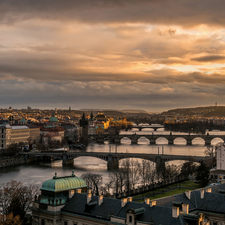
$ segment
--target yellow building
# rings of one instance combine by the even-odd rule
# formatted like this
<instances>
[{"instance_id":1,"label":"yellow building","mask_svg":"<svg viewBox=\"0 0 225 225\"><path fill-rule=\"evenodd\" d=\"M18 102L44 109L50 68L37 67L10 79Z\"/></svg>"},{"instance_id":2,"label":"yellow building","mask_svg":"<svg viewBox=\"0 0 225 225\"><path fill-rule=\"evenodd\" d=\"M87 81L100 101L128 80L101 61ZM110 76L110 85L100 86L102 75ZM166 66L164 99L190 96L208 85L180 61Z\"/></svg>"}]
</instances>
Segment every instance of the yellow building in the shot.
<instances>
[{"instance_id":1,"label":"yellow building","mask_svg":"<svg viewBox=\"0 0 225 225\"><path fill-rule=\"evenodd\" d=\"M10 144L15 143L23 142L27 143L31 140L39 140L40 136L40 128L36 127L30 128L29 127L24 125L16 126L11 126L8 124L2 124L4 125L0 125L0 148L2 149L6 149Z\"/></svg>"},{"instance_id":2,"label":"yellow building","mask_svg":"<svg viewBox=\"0 0 225 225\"><path fill-rule=\"evenodd\" d=\"M105 126L96 126L95 129L95 133L96 135L103 134L104 134L104 130L105 132L104 127Z\"/></svg>"}]
</instances>

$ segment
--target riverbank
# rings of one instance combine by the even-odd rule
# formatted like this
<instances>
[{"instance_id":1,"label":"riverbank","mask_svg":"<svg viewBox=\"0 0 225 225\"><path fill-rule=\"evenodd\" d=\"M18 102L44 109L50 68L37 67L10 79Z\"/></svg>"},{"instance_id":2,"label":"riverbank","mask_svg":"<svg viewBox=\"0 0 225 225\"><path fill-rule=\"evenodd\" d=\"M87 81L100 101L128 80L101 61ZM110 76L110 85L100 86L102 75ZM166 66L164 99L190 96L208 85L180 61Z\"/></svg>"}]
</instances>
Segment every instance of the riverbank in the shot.
<instances>
[{"instance_id":1,"label":"riverbank","mask_svg":"<svg viewBox=\"0 0 225 225\"><path fill-rule=\"evenodd\" d=\"M0 159L0 168L2 168L12 166L24 164L32 162L36 159L33 158L29 159L27 159L23 156L12 156L14 157L6 156L1 156Z\"/></svg>"}]
</instances>

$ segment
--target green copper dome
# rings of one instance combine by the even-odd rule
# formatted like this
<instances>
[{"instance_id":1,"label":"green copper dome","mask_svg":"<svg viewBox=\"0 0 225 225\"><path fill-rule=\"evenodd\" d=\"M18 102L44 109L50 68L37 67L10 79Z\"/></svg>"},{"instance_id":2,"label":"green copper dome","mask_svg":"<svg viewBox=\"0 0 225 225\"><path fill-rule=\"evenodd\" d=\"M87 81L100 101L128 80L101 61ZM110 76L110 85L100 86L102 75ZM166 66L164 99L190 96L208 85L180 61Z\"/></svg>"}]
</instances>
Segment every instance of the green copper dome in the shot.
<instances>
[{"instance_id":1,"label":"green copper dome","mask_svg":"<svg viewBox=\"0 0 225 225\"><path fill-rule=\"evenodd\" d=\"M73 173L72 176L58 177L57 176L57 175L53 177L53 179L48 180L43 183L41 190L55 192L59 192L68 190L72 190L82 188L87 187L86 183L85 182L82 178L76 177Z\"/></svg>"},{"instance_id":2,"label":"green copper dome","mask_svg":"<svg viewBox=\"0 0 225 225\"><path fill-rule=\"evenodd\" d=\"M49 120L49 122L58 122L58 120L55 116L51 116Z\"/></svg>"}]
</instances>

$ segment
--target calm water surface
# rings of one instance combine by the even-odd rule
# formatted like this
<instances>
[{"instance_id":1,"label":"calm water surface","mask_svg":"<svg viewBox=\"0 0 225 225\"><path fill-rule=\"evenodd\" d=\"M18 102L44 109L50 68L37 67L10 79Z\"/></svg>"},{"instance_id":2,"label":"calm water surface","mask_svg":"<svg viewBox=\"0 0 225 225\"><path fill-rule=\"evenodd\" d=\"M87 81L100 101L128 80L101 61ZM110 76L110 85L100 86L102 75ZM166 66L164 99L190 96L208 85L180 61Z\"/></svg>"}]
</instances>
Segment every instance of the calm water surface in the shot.
<instances>
[{"instance_id":1,"label":"calm water surface","mask_svg":"<svg viewBox=\"0 0 225 225\"><path fill-rule=\"evenodd\" d=\"M0 170L0 183L4 183L14 179L14 180L23 182L25 185L32 184L36 185L41 187L42 183L47 180L52 178L56 171L58 176L70 175L74 169L76 175L80 176L85 173L89 173L89 172L102 174L103 176L104 182L107 182L109 173L107 170L107 163L103 160L91 157L81 157L74 159L74 165L62 166L62 161L56 161L52 163L33 163L24 165L2 168ZM186 146L186 141L181 138L176 140L174 145L168 145L167 140L163 138L158 139L155 145L149 145L149 141L144 137L139 139L138 144L132 146L129 139L125 138L122 139L121 144L117 145L117 148L113 143L111 146L112 151L122 152L133 153L147 153L162 154L162 150L166 154L200 156L204 155L204 152L206 148L204 145L204 141L196 138L193 142L193 146ZM109 143L105 141L105 144L100 144L92 143L87 146L87 151L92 152L109 152ZM141 131L134 129L128 132L122 131L121 134L150 134L153 132L156 134L169 134L170 132L160 129L155 132L149 128ZM213 131L208 134L216 134L225 135L225 132L217 131ZM212 141L212 145L222 141L220 138L217 138ZM173 161L169 162L177 165L183 161ZM177 134L174 131L173 134Z\"/></svg>"}]
</instances>

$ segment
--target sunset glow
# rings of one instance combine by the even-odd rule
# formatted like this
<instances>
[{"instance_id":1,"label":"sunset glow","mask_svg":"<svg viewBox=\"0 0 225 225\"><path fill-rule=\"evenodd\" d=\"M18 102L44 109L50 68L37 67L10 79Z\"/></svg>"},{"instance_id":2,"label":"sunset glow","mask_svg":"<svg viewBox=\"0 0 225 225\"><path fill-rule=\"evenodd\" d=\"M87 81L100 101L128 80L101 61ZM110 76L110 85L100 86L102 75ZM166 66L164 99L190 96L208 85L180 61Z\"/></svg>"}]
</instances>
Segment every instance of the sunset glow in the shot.
<instances>
[{"instance_id":1,"label":"sunset glow","mask_svg":"<svg viewBox=\"0 0 225 225\"><path fill-rule=\"evenodd\" d=\"M177 1L173 0L147 1L125 0L121 1L113 0L78 1L42 0L37 1L29 0L13 1L2 0L0 4L1 8L0 15L0 98L3 106L24 107L28 105L34 107L55 108L93 108L144 109L150 112L159 112L169 108L201 106L219 104L224 105L225 67L225 41L224 12L225 2L221 0L183 0Z\"/></svg>"}]
</instances>

